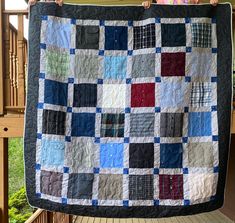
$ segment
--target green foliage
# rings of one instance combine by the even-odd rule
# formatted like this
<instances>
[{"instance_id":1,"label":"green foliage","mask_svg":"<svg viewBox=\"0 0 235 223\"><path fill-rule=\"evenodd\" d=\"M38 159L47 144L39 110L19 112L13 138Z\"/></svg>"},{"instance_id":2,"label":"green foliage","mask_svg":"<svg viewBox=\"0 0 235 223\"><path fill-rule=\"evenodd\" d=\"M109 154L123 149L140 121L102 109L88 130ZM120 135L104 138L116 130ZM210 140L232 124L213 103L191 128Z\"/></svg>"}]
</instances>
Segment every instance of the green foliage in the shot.
<instances>
[{"instance_id":1,"label":"green foliage","mask_svg":"<svg viewBox=\"0 0 235 223\"><path fill-rule=\"evenodd\" d=\"M33 212L33 208L32 208L28 205L26 195L26 191L24 187L22 187L22 188L11 196L9 200L9 213L10 223L23 223L31 216Z\"/></svg>"}]
</instances>

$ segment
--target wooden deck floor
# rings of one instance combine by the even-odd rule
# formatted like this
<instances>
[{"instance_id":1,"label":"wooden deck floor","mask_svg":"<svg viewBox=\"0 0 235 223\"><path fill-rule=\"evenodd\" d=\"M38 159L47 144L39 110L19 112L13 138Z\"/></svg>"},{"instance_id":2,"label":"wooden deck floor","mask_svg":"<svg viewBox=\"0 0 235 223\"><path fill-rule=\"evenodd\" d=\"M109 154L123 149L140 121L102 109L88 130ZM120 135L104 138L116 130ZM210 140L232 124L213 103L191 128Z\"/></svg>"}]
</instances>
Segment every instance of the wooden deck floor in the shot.
<instances>
[{"instance_id":1,"label":"wooden deck floor","mask_svg":"<svg viewBox=\"0 0 235 223\"><path fill-rule=\"evenodd\" d=\"M175 217L165 218L153 219L133 218L126 219L108 218L99 218L87 217L77 216L74 222L75 223L235 223L224 215L219 211L214 211L212 212L196 215L181 217Z\"/></svg>"}]
</instances>

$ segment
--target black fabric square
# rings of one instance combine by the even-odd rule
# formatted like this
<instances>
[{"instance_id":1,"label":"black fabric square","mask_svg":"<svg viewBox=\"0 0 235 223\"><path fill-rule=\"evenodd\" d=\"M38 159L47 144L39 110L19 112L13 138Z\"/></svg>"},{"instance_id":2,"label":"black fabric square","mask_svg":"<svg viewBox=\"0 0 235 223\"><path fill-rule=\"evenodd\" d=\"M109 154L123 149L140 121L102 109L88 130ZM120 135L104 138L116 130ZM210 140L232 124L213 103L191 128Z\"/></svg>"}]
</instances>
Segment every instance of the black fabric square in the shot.
<instances>
[{"instance_id":1,"label":"black fabric square","mask_svg":"<svg viewBox=\"0 0 235 223\"><path fill-rule=\"evenodd\" d=\"M152 143L131 143L129 147L129 168L153 168L154 166L154 144Z\"/></svg>"},{"instance_id":2,"label":"black fabric square","mask_svg":"<svg viewBox=\"0 0 235 223\"><path fill-rule=\"evenodd\" d=\"M185 24L161 24L162 36L162 46L165 47L182 46L186 46L186 33Z\"/></svg>"},{"instance_id":3,"label":"black fabric square","mask_svg":"<svg viewBox=\"0 0 235 223\"><path fill-rule=\"evenodd\" d=\"M76 29L76 48L79 49L99 49L99 26L82 26L78 25Z\"/></svg>"},{"instance_id":4,"label":"black fabric square","mask_svg":"<svg viewBox=\"0 0 235 223\"><path fill-rule=\"evenodd\" d=\"M183 113L161 113L160 120L160 136L163 137L182 137L183 123Z\"/></svg>"},{"instance_id":5,"label":"black fabric square","mask_svg":"<svg viewBox=\"0 0 235 223\"><path fill-rule=\"evenodd\" d=\"M154 189L153 184L153 175L129 175L129 200L153 200Z\"/></svg>"},{"instance_id":6,"label":"black fabric square","mask_svg":"<svg viewBox=\"0 0 235 223\"><path fill-rule=\"evenodd\" d=\"M73 106L76 107L96 107L97 101L97 85L95 84L74 84L74 97Z\"/></svg>"},{"instance_id":7,"label":"black fabric square","mask_svg":"<svg viewBox=\"0 0 235 223\"><path fill-rule=\"evenodd\" d=\"M68 195L67 193L68 198L77 199L91 199L92 197L92 189L94 177L94 174L88 173L82 173L76 174L78 173L73 173L69 175L68 186Z\"/></svg>"},{"instance_id":8,"label":"black fabric square","mask_svg":"<svg viewBox=\"0 0 235 223\"><path fill-rule=\"evenodd\" d=\"M47 134L65 135L65 129L66 113L61 111L47 110L43 110L43 120L42 129L42 133Z\"/></svg>"}]
</instances>

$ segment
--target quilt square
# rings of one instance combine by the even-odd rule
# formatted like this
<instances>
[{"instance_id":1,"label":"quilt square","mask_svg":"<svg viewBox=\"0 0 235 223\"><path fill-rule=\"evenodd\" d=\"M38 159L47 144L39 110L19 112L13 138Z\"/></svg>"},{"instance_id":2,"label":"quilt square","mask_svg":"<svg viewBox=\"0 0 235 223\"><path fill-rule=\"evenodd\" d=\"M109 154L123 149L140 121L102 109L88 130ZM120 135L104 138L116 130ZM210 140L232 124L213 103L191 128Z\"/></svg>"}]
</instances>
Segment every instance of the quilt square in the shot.
<instances>
[{"instance_id":1,"label":"quilt square","mask_svg":"<svg viewBox=\"0 0 235 223\"><path fill-rule=\"evenodd\" d=\"M148 77L155 77L155 54L151 53L150 54L146 54L134 55L132 58L132 68L131 75L133 78Z\"/></svg>"},{"instance_id":2,"label":"quilt square","mask_svg":"<svg viewBox=\"0 0 235 223\"><path fill-rule=\"evenodd\" d=\"M125 26L105 26L105 50L127 50L128 34L128 28Z\"/></svg>"},{"instance_id":3,"label":"quilt square","mask_svg":"<svg viewBox=\"0 0 235 223\"><path fill-rule=\"evenodd\" d=\"M130 136L135 137L146 137L144 136L150 137L154 136L154 126L155 114L153 113L131 113L130 116Z\"/></svg>"},{"instance_id":4,"label":"quilt square","mask_svg":"<svg viewBox=\"0 0 235 223\"><path fill-rule=\"evenodd\" d=\"M192 46L194 47L211 48L212 37L211 32L212 34L212 27L210 23L193 23L191 24L192 42Z\"/></svg>"},{"instance_id":5,"label":"quilt square","mask_svg":"<svg viewBox=\"0 0 235 223\"><path fill-rule=\"evenodd\" d=\"M104 79L124 79L126 78L127 66L127 57L125 56L105 56L104 59Z\"/></svg>"},{"instance_id":6,"label":"quilt square","mask_svg":"<svg viewBox=\"0 0 235 223\"><path fill-rule=\"evenodd\" d=\"M100 174L99 177L98 198L102 200L122 200L123 198L123 175L119 174Z\"/></svg>"},{"instance_id":7,"label":"quilt square","mask_svg":"<svg viewBox=\"0 0 235 223\"><path fill-rule=\"evenodd\" d=\"M124 84L103 84L103 94L102 107L105 108L125 108L126 89L126 85Z\"/></svg>"},{"instance_id":8,"label":"quilt square","mask_svg":"<svg viewBox=\"0 0 235 223\"><path fill-rule=\"evenodd\" d=\"M71 132L71 136L83 136L94 137L95 135L95 113L72 113L72 121Z\"/></svg>"},{"instance_id":9,"label":"quilt square","mask_svg":"<svg viewBox=\"0 0 235 223\"><path fill-rule=\"evenodd\" d=\"M185 76L185 57L186 57L184 52L179 52L175 53L162 53L161 56L161 76Z\"/></svg>"},{"instance_id":10,"label":"quilt square","mask_svg":"<svg viewBox=\"0 0 235 223\"><path fill-rule=\"evenodd\" d=\"M44 84L44 102L50 104L65 106L67 106L68 90L68 85L67 83L63 83L56 81L45 79Z\"/></svg>"},{"instance_id":11,"label":"quilt square","mask_svg":"<svg viewBox=\"0 0 235 223\"><path fill-rule=\"evenodd\" d=\"M69 174L68 184L68 188L67 197L73 199L91 199L92 197L92 190L94 178L94 174L88 173L73 173Z\"/></svg>"},{"instance_id":12,"label":"quilt square","mask_svg":"<svg viewBox=\"0 0 235 223\"><path fill-rule=\"evenodd\" d=\"M170 199L174 200L183 199L183 175L175 174L177 175L160 174L159 177L159 198L162 199Z\"/></svg>"},{"instance_id":13,"label":"quilt square","mask_svg":"<svg viewBox=\"0 0 235 223\"><path fill-rule=\"evenodd\" d=\"M122 143L109 143L105 144L101 144L100 147L100 166L103 168L122 168L123 166L123 153L124 147Z\"/></svg>"},{"instance_id":14,"label":"quilt square","mask_svg":"<svg viewBox=\"0 0 235 223\"><path fill-rule=\"evenodd\" d=\"M154 189L153 184L153 175L129 175L129 200L153 200Z\"/></svg>"},{"instance_id":15,"label":"quilt square","mask_svg":"<svg viewBox=\"0 0 235 223\"><path fill-rule=\"evenodd\" d=\"M133 41L133 48L134 50L146 48L154 48L156 44L156 42L155 37L156 39L155 32L155 23L150 23L152 24L149 24L141 26L134 26L133 29L134 40Z\"/></svg>"},{"instance_id":16,"label":"quilt square","mask_svg":"<svg viewBox=\"0 0 235 223\"><path fill-rule=\"evenodd\" d=\"M182 162L183 152L183 148L181 143L163 143L165 144L160 144L160 168L182 168Z\"/></svg>"},{"instance_id":17,"label":"quilt square","mask_svg":"<svg viewBox=\"0 0 235 223\"><path fill-rule=\"evenodd\" d=\"M124 137L124 128L125 114L113 114L110 113L106 114L102 114L101 119L101 137Z\"/></svg>"},{"instance_id":18,"label":"quilt square","mask_svg":"<svg viewBox=\"0 0 235 223\"><path fill-rule=\"evenodd\" d=\"M97 101L97 85L95 84L90 84L84 83L86 84L74 84L74 88L73 105L75 107L96 107Z\"/></svg>"},{"instance_id":19,"label":"quilt square","mask_svg":"<svg viewBox=\"0 0 235 223\"><path fill-rule=\"evenodd\" d=\"M129 148L129 168L153 168L154 166L154 144L152 143L130 143Z\"/></svg>"},{"instance_id":20,"label":"quilt square","mask_svg":"<svg viewBox=\"0 0 235 223\"><path fill-rule=\"evenodd\" d=\"M162 32L161 36L162 40L162 46L165 47L173 47L182 46L186 46L186 31L185 24L177 23L175 24L161 24L161 28Z\"/></svg>"},{"instance_id":21,"label":"quilt square","mask_svg":"<svg viewBox=\"0 0 235 223\"><path fill-rule=\"evenodd\" d=\"M42 139L41 144L41 162L40 160L41 165L58 166L63 166L64 164L64 159L65 145L63 141L55 140L50 140Z\"/></svg>"},{"instance_id":22,"label":"quilt square","mask_svg":"<svg viewBox=\"0 0 235 223\"><path fill-rule=\"evenodd\" d=\"M70 59L68 52L58 51L47 50L46 53L46 73L50 75L50 76L59 77L66 77L69 75Z\"/></svg>"},{"instance_id":23,"label":"quilt square","mask_svg":"<svg viewBox=\"0 0 235 223\"><path fill-rule=\"evenodd\" d=\"M200 107L211 106L211 98L212 94L211 83L205 82L194 82L192 83L191 96L191 106L194 107Z\"/></svg>"},{"instance_id":24,"label":"quilt square","mask_svg":"<svg viewBox=\"0 0 235 223\"><path fill-rule=\"evenodd\" d=\"M87 25L79 25L77 26L76 27L76 48L79 49L99 49L99 26Z\"/></svg>"},{"instance_id":25,"label":"quilt square","mask_svg":"<svg viewBox=\"0 0 235 223\"><path fill-rule=\"evenodd\" d=\"M41 170L40 179L40 189L41 193L57 197L61 197L62 188L63 174L63 173L49 171Z\"/></svg>"},{"instance_id":26,"label":"quilt square","mask_svg":"<svg viewBox=\"0 0 235 223\"><path fill-rule=\"evenodd\" d=\"M66 113L61 111L48 110L46 109L44 110L43 111L43 115L42 132L43 134L47 134L64 135L65 133L65 127Z\"/></svg>"},{"instance_id":27,"label":"quilt square","mask_svg":"<svg viewBox=\"0 0 235 223\"><path fill-rule=\"evenodd\" d=\"M198 143L189 143L188 146L188 166L191 167L213 167L214 156L213 155L213 144L210 142L202 142Z\"/></svg>"},{"instance_id":28,"label":"quilt square","mask_svg":"<svg viewBox=\"0 0 235 223\"><path fill-rule=\"evenodd\" d=\"M188 126L188 134L190 137L205 136L209 136L212 134L211 119L211 112L191 112L189 113Z\"/></svg>"},{"instance_id":29,"label":"quilt square","mask_svg":"<svg viewBox=\"0 0 235 223\"><path fill-rule=\"evenodd\" d=\"M160 120L160 136L163 137L182 137L183 123L183 118L184 114L182 113L161 113Z\"/></svg>"},{"instance_id":30,"label":"quilt square","mask_svg":"<svg viewBox=\"0 0 235 223\"><path fill-rule=\"evenodd\" d=\"M132 84L131 87L131 107L154 107L155 105L155 83L139 83L137 84Z\"/></svg>"}]
</instances>

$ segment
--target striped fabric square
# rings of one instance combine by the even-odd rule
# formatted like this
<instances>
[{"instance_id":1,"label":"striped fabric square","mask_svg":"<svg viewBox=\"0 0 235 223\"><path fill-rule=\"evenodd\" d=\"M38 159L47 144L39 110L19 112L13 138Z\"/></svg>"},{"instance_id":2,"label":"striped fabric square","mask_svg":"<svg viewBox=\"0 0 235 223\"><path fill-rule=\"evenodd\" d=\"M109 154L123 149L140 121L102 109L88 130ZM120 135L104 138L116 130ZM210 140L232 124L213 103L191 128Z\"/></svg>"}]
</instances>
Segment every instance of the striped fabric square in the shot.
<instances>
[{"instance_id":1,"label":"striped fabric square","mask_svg":"<svg viewBox=\"0 0 235 223\"><path fill-rule=\"evenodd\" d=\"M211 87L211 83L205 82L194 82L192 83L191 98L191 106L194 107L199 107L210 106L211 104L211 96L212 92Z\"/></svg>"},{"instance_id":2,"label":"striped fabric square","mask_svg":"<svg viewBox=\"0 0 235 223\"><path fill-rule=\"evenodd\" d=\"M212 32L212 28L211 24L207 23L193 23L191 24L192 40L192 46L195 47L210 48L212 44L212 40L211 38Z\"/></svg>"}]
</instances>

